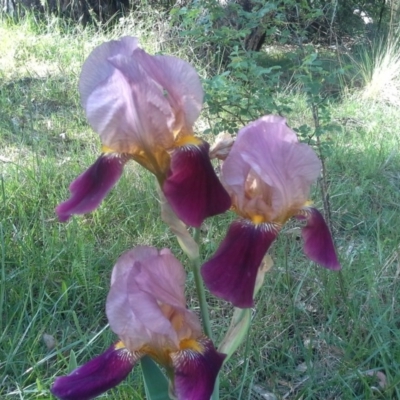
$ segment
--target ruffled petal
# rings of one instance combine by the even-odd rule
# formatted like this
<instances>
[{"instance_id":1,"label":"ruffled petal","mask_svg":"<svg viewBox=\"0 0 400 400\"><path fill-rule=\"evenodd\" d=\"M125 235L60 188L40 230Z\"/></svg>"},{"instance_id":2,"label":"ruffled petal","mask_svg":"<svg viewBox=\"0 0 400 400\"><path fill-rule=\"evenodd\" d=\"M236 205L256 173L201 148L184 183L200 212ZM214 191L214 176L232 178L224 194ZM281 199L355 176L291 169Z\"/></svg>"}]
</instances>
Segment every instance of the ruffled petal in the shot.
<instances>
[{"instance_id":1,"label":"ruffled petal","mask_svg":"<svg viewBox=\"0 0 400 400\"><path fill-rule=\"evenodd\" d=\"M298 219L302 219L306 218L307 223L302 229L302 235L304 242L304 253L313 261L331 270L340 270L341 266L338 260L330 231L321 213L315 208L308 207L301 209L302 213L296 216Z\"/></svg>"},{"instance_id":2,"label":"ruffled petal","mask_svg":"<svg viewBox=\"0 0 400 400\"><path fill-rule=\"evenodd\" d=\"M136 155L144 153L153 154L172 147L176 135L191 134L193 124L200 112L202 106L203 92L199 77L195 69L188 63L175 57L167 56L153 56L140 49L136 38L124 37L117 41L106 42L95 48L84 63L79 83L82 104L92 128L100 135L103 144L117 152ZM158 176L162 175L162 166L151 165L149 169ZM150 160L150 164L157 164L154 160Z\"/></svg>"},{"instance_id":3,"label":"ruffled petal","mask_svg":"<svg viewBox=\"0 0 400 400\"><path fill-rule=\"evenodd\" d=\"M204 93L202 87L197 71L189 63L174 56L162 55L151 56L142 50L135 51L135 57L143 68L149 75L154 80L166 91L165 96L178 115L182 111L183 120L180 122L178 117L177 123L191 127L199 116L202 106ZM176 126L174 130L179 130L180 126Z\"/></svg>"},{"instance_id":4,"label":"ruffled petal","mask_svg":"<svg viewBox=\"0 0 400 400\"><path fill-rule=\"evenodd\" d=\"M105 85L99 86L88 99L86 110L88 118L92 124L97 123L96 131L100 133L103 143L117 149L120 153L125 142L136 153L136 148L147 152L155 153L158 148L166 149L172 147L174 140L173 132L176 120L176 114L164 93L163 87L149 76L148 72L142 68L136 57L138 50L130 57L119 55L108 60L116 68L115 72Z\"/></svg>"},{"instance_id":5,"label":"ruffled petal","mask_svg":"<svg viewBox=\"0 0 400 400\"><path fill-rule=\"evenodd\" d=\"M173 363L174 373L174 391L178 400L209 400L213 391L216 378L225 358L225 354L217 352L211 340L204 336L196 341L195 346L171 354L171 358Z\"/></svg>"},{"instance_id":6,"label":"ruffled petal","mask_svg":"<svg viewBox=\"0 0 400 400\"><path fill-rule=\"evenodd\" d=\"M86 400L91 399L114 387L127 377L138 359L142 356L140 353L130 353L123 345L121 341L112 346L104 353L78 368L68 375L56 378L55 382L51 388L53 395L63 400Z\"/></svg>"},{"instance_id":7,"label":"ruffled petal","mask_svg":"<svg viewBox=\"0 0 400 400\"><path fill-rule=\"evenodd\" d=\"M244 308L252 307L254 305L253 296L258 268L259 268L265 254L272 243L275 239L278 233L278 227L272 224L264 223L257 225L245 220L240 220L232 223L225 238L212 258L203 265L201 271L206 287L216 296L231 302L235 307Z\"/></svg>"},{"instance_id":8,"label":"ruffled petal","mask_svg":"<svg viewBox=\"0 0 400 400\"><path fill-rule=\"evenodd\" d=\"M70 198L64 202L60 203L55 210L61 222L67 221L73 214L82 214L90 212L97 208L106 196L122 175L123 169L126 159L118 155L111 154L109 155L101 155L93 165L72 182L69 188L71 193Z\"/></svg>"},{"instance_id":9,"label":"ruffled petal","mask_svg":"<svg viewBox=\"0 0 400 400\"><path fill-rule=\"evenodd\" d=\"M88 98L95 89L100 85L105 83L110 77L114 73L115 69L109 60L111 58L121 54L130 57L137 48L138 50L138 39L131 37L124 37L119 40L106 42L95 48L90 54L83 65L79 81L79 89L82 105L84 109Z\"/></svg>"},{"instance_id":10,"label":"ruffled petal","mask_svg":"<svg viewBox=\"0 0 400 400\"><path fill-rule=\"evenodd\" d=\"M92 128L99 134L104 145L116 152L137 155L142 152L153 153L162 148L170 148L173 144L174 139L173 130L176 118L168 100L165 96L163 87L151 77L141 64L139 59L144 50L138 49L137 38L125 37L117 41L106 42L95 48L83 65L79 83L82 104ZM151 165L150 170L154 173L159 173L157 165ZM154 159L149 164L157 164ZM151 58L154 56L146 55Z\"/></svg>"},{"instance_id":11,"label":"ruffled petal","mask_svg":"<svg viewBox=\"0 0 400 400\"><path fill-rule=\"evenodd\" d=\"M170 172L167 178L163 184L162 189L173 210L182 221L190 226L199 227L204 220L208 217L222 213L229 209L231 202L230 197L224 188L216 175L208 155L209 146L205 141L200 145L186 145L176 148L172 154Z\"/></svg>"},{"instance_id":12,"label":"ruffled petal","mask_svg":"<svg viewBox=\"0 0 400 400\"><path fill-rule=\"evenodd\" d=\"M201 327L198 317L192 312L186 309L184 293L184 287L186 275L182 266L168 249L158 250L152 247L140 246L123 254L119 259L113 270L111 288L107 298L106 311L111 328L121 339L129 350L133 351L138 350L145 345L158 351L164 348L178 348L179 340L183 337L188 337L201 334Z\"/></svg>"},{"instance_id":13,"label":"ruffled petal","mask_svg":"<svg viewBox=\"0 0 400 400\"><path fill-rule=\"evenodd\" d=\"M298 209L307 201L310 187L320 174L321 164L313 149L306 144L298 143L296 135L286 124L286 119L276 116L266 116L251 123L239 131L238 136L222 168L222 178L228 191L235 199L239 214L243 215L260 212L260 205L251 201L257 196L265 202L265 209L263 213L270 219L284 221L289 210ZM254 210L251 209L257 204Z\"/></svg>"}]
</instances>

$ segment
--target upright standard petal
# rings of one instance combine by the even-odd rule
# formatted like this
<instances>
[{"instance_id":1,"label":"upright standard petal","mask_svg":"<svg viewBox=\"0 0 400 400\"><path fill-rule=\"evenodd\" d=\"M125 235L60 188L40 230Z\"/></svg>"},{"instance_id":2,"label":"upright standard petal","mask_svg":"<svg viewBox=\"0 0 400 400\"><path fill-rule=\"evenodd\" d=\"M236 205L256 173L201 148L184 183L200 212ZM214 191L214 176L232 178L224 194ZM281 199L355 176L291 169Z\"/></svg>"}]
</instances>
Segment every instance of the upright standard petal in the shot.
<instances>
[{"instance_id":1,"label":"upright standard petal","mask_svg":"<svg viewBox=\"0 0 400 400\"><path fill-rule=\"evenodd\" d=\"M122 156L111 154L107 155L101 155L92 166L71 183L70 188L71 195L68 200L59 204L55 209L60 221L66 221L74 214L82 214L90 212L97 208L109 192L119 179L122 174L124 165L127 160Z\"/></svg>"},{"instance_id":2,"label":"upright standard petal","mask_svg":"<svg viewBox=\"0 0 400 400\"><path fill-rule=\"evenodd\" d=\"M132 369L136 362L142 355L139 353L132 353L127 350L120 341L110 347L106 352L73 371L73 372L66 376L58 377L51 388L53 395L63 400L89 400L114 387L124 380Z\"/></svg>"},{"instance_id":3,"label":"upright standard petal","mask_svg":"<svg viewBox=\"0 0 400 400\"><path fill-rule=\"evenodd\" d=\"M166 165L165 151L173 148L174 141L178 138L192 134L192 126L200 112L203 99L203 92L198 74L189 63L172 56L151 56L138 47L137 38L124 37L117 41L104 43L95 49L84 63L79 83L82 105L86 112L87 117L94 130L100 135L103 145L117 152L130 153L140 163L160 178ZM160 156L159 152L164 153L159 161Z\"/></svg>"},{"instance_id":4,"label":"upright standard petal","mask_svg":"<svg viewBox=\"0 0 400 400\"><path fill-rule=\"evenodd\" d=\"M309 191L311 185L319 175L321 166L319 159L311 147L298 142L296 135L286 124L285 119L277 116L266 116L248 125L239 131L236 141L222 167L222 178L226 188L234 199L234 205L240 215L249 218L250 213L262 213L268 221L283 223L293 215L293 210L301 208L308 199ZM253 210L255 204L257 209Z\"/></svg>"},{"instance_id":5,"label":"upright standard petal","mask_svg":"<svg viewBox=\"0 0 400 400\"><path fill-rule=\"evenodd\" d=\"M151 56L142 50L137 50L134 55L137 59L142 67L151 77L155 81L165 90L165 95L175 112L176 117L176 125L173 131L178 131L184 126L191 127L197 119L200 113L203 101L204 92L197 72L189 63L174 56L162 55Z\"/></svg>"},{"instance_id":6,"label":"upright standard petal","mask_svg":"<svg viewBox=\"0 0 400 400\"><path fill-rule=\"evenodd\" d=\"M216 175L208 155L209 150L209 146L205 141L198 145L194 144L186 144L175 149L172 154L170 172L162 186L162 189L173 210L182 221L187 224L198 228L204 220L208 217L222 213L229 209L231 202L230 197L224 188Z\"/></svg>"},{"instance_id":7,"label":"upright standard petal","mask_svg":"<svg viewBox=\"0 0 400 400\"><path fill-rule=\"evenodd\" d=\"M207 400L211 397L214 387L216 378L226 356L216 350L211 340L206 337L202 337L196 341L192 341L192 345L177 352L171 354L175 378L174 381L174 391L178 400Z\"/></svg>"},{"instance_id":8,"label":"upright standard petal","mask_svg":"<svg viewBox=\"0 0 400 400\"><path fill-rule=\"evenodd\" d=\"M128 57L132 55L135 50L138 49L138 39L133 37L124 37L119 40L115 40L103 43L94 49L83 64L79 82L79 90L81 97L81 102L84 109L88 98L95 89L95 88L108 80L114 71L114 67L107 61L111 58L121 54Z\"/></svg>"},{"instance_id":9,"label":"upright standard petal","mask_svg":"<svg viewBox=\"0 0 400 400\"><path fill-rule=\"evenodd\" d=\"M278 234L278 226L268 223L262 223L257 225L245 220L239 220L232 223L224 239L213 257L202 266L201 273L207 288L216 296L231 302L235 307L244 308L252 307L254 305L253 296L258 269L268 249Z\"/></svg>"},{"instance_id":10,"label":"upright standard petal","mask_svg":"<svg viewBox=\"0 0 400 400\"><path fill-rule=\"evenodd\" d=\"M302 209L300 214L296 216L299 219L306 219L306 224L302 229L302 235L304 242L304 253L313 261L331 270L340 270L341 266L338 260L330 231L321 213L315 208L308 207Z\"/></svg>"},{"instance_id":11,"label":"upright standard petal","mask_svg":"<svg viewBox=\"0 0 400 400\"><path fill-rule=\"evenodd\" d=\"M167 248L159 252L151 247L141 246L127 252L119 259L113 271L111 288L107 299L106 310L111 329L121 338L127 348L132 351L139 350L144 346L153 349L151 355L160 362L165 361L157 358L167 350L176 351L179 347L180 340L201 335L201 326L196 314L186 309L184 293L185 272L182 266Z\"/></svg>"}]
</instances>

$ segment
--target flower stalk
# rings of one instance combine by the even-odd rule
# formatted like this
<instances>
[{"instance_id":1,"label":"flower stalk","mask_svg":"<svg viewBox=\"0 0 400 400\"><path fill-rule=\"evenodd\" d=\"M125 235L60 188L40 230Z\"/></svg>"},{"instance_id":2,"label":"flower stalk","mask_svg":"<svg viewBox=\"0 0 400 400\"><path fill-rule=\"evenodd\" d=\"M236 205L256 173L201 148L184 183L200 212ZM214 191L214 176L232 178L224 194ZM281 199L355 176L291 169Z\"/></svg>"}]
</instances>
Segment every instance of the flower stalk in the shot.
<instances>
[{"instance_id":1,"label":"flower stalk","mask_svg":"<svg viewBox=\"0 0 400 400\"><path fill-rule=\"evenodd\" d=\"M212 340L212 332L211 325L208 312L208 307L207 302L205 296L205 291L201 275L200 270L201 263L199 258L195 259L196 260L191 260L192 268L193 273L196 287L196 290L199 302L200 310L201 315L205 334Z\"/></svg>"},{"instance_id":2,"label":"flower stalk","mask_svg":"<svg viewBox=\"0 0 400 400\"><path fill-rule=\"evenodd\" d=\"M213 339L211 324L208 311L208 306L205 295L205 290L202 277L200 272L201 264L200 256L192 259L188 253L188 255L191 261L192 270L195 282L196 290L198 298L203 325L204 332L212 341ZM219 375L217 375L215 382L214 389L211 400L219 400ZM193 237L198 246L200 245L200 228L193 228Z\"/></svg>"}]
</instances>

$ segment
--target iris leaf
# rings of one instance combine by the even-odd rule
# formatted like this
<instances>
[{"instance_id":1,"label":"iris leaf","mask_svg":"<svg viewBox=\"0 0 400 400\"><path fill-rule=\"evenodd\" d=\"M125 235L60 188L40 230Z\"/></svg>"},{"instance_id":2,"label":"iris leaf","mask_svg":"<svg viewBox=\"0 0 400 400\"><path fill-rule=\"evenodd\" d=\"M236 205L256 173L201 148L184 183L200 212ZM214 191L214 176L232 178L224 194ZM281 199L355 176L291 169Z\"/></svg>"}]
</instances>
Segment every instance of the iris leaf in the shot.
<instances>
[{"instance_id":1,"label":"iris leaf","mask_svg":"<svg viewBox=\"0 0 400 400\"><path fill-rule=\"evenodd\" d=\"M150 357L146 356L141 359L141 364L144 383L146 395L147 400L170 400L169 393L169 384L167 379L163 373L154 361Z\"/></svg>"}]
</instances>

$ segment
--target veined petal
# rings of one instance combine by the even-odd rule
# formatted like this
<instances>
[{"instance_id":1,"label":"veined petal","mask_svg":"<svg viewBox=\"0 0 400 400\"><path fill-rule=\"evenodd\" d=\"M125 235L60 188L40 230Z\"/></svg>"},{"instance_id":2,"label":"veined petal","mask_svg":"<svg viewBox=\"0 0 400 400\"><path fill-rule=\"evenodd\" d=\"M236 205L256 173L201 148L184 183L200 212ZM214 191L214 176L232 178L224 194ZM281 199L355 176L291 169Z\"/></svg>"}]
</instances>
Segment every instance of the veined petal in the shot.
<instances>
[{"instance_id":1,"label":"veined petal","mask_svg":"<svg viewBox=\"0 0 400 400\"><path fill-rule=\"evenodd\" d=\"M88 118L93 115L93 122L100 123L95 130L100 133L103 143L113 148L117 146L119 152L125 141L135 151L136 147L148 153L156 152L158 147L164 149L172 147L174 140L173 130L175 125L176 116L164 93L163 87L157 82L153 80L140 64L137 59L138 49L131 58L120 54L108 60L116 68L115 72L105 85L99 86L88 99L86 110ZM109 123L106 114L108 109L110 114Z\"/></svg>"},{"instance_id":2,"label":"veined petal","mask_svg":"<svg viewBox=\"0 0 400 400\"><path fill-rule=\"evenodd\" d=\"M57 397L63 400L86 400L91 399L114 387L124 380L132 369L136 362L143 354L137 353L131 353L123 346L122 342L118 342L110 347L107 351L75 370L67 376L57 377L50 391Z\"/></svg>"},{"instance_id":3,"label":"veined petal","mask_svg":"<svg viewBox=\"0 0 400 400\"><path fill-rule=\"evenodd\" d=\"M232 223L225 238L212 258L203 265L201 271L206 287L216 296L231 302L235 307L244 308L252 307L254 305L253 296L258 268L259 268L265 254L272 243L275 239L278 233L278 227L272 224L266 223L262 223L257 225L245 220L240 220Z\"/></svg>"},{"instance_id":4,"label":"veined petal","mask_svg":"<svg viewBox=\"0 0 400 400\"><path fill-rule=\"evenodd\" d=\"M168 100L165 96L163 87L151 77L141 64L139 59L144 50L139 49L137 39L130 37L125 37L117 41L106 42L94 49L83 65L79 83L82 104L92 128L100 135L103 144L117 152L137 155L142 152L151 153L163 148L169 148L173 145L174 137L173 132L176 118ZM152 165L150 169L155 173L158 166ZM145 55L152 60L153 56Z\"/></svg>"},{"instance_id":5,"label":"veined petal","mask_svg":"<svg viewBox=\"0 0 400 400\"><path fill-rule=\"evenodd\" d=\"M168 249L158 250L152 247L140 246L123 254L119 259L113 270L111 288L107 298L106 311L111 328L121 339L129 350L134 351L146 346L150 348L155 352L169 349L178 350L180 339L201 335L201 327L198 317L185 307L184 286L186 275L183 267Z\"/></svg>"},{"instance_id":6,"label":"veined petal","mask_svg":"<svg viewBox=\"0 0 400 400\"><path fill-rule=\"evenodd\" d=\"M268 220L277 221L284 223L291 211L300 208L308 198L310 186L319 176L321 164L317 156L311 147L305 144L298 143L296 135L286 124L286 119L276 116L266 116L249 124L240 130L232 148L222 167L222 179L229 193L234 199L234 205L240 215L247 217L252 214L262 213Z\"/></svg>"},{"instance_id":7,"label":"veined petal","mask_svg":"<svg viewBox=\"0 0 400 400\"><path fill-rule=\"evenodd\" d=\"M95 48L84 63L79 83L82 104L92 128L100 135L103 144L117 152L139 156L143 152L149 155L172 147L175 137L180 135L184 136L192 132L192 125L200 113L203 97L203 91L199 77L195 69L188 63L175 57L167 56L153 56L140 49L136 38L124 37L117 41L106 42ZM151 165L149 169L158 176L162 171L162 166ZM153 159L149 164L156 164Z\"/></svg>"},{"instance_id":8,"label":"veined petal","mask_svg":"<svg viewBox=\"0 0 400 400\"><path fill-rule=\"evenodd\" d=\"M338 260L330 231L321 213L315 208L308 207L302 209L302 213L296 216L298 219L302 219L306 218L307 223L302 229L302 235L304 242L304 253L313 261L320 264L326 268L333 270L340 270L341 266Z\"/></svg>"},{"instance_id":9,"label":"veined petal","mask_svg":"<svg viewBox=\"0 0 400 400\"><path fill-rule=\"evenodd\" d=\"M225 354L217 352L211 340L206 337L203 337L197 340L196 345L199 349L187 348L171 354L171 358L173 363L174 373L174 390L178 400L209 400L213 391L216 378L225 358Z\"/></svg>"},{"instance_id":10,"label":"veined petal","mask_svg":"<svg viewBox=\"0 0 400 400\"><path fill-rule=\"evenodd\" d=\"M111 63L108 62L109 58L122 54L128 57L132 55L135 50L138 49L138 39L131 37L124 37L119 40L106 42L95 48L90 54L83 65L79 81L79 90L81 97L82 106L85 108L86 103L89 97L96 87L107 81L114 72L114 68Z\"/></svg>"},{"instance_id":11,"label":"veined petal","mask_svg":"<svg viewBox=\"0 0 400 400\"><path fill-rule=\"evenodd\" d=\"M205 218L225 212L231 205L230 197L224 188L216 175L208 155L209 146L205 141L200 145L189 144L176 148L172 154L171 161L170 172L167 178L163 184L162 189L173 210L182 221L187 224L192 226L199 227Z\"/></svg>"},{"instance_id":12,"label":"veined petal","mask_svg":"<svg viewBox=\"0 0 400 400\"><path fill-rule=\"evenodd\" d=\"M174 56L162 55L151 56L142 50L137 50L134 55L148 75L166 90L165 96L178 115L181 110L185 121L178 121L176 122L191 127L200 114L204 95L202 87L197 71L189 63ZM176 126L174 130L179 130L180 126Z\"/></svg>"},{"instance_id":13,"label":"veined petal","mask_svg":"<svg viewBox=\"0 0 400 400\"><path fill-rule=\"evenodd\" d=\"M118 155L111 154L109 155L101 155L92 166L74 180L69 187L71 194L70 198L64 202L60 203L56 208L56 212L61 222L67 221L72 214L82 214L90 212L97 208L101 202L119 179L122 174L126 159Z\"/></svg>"}]
</instances>

